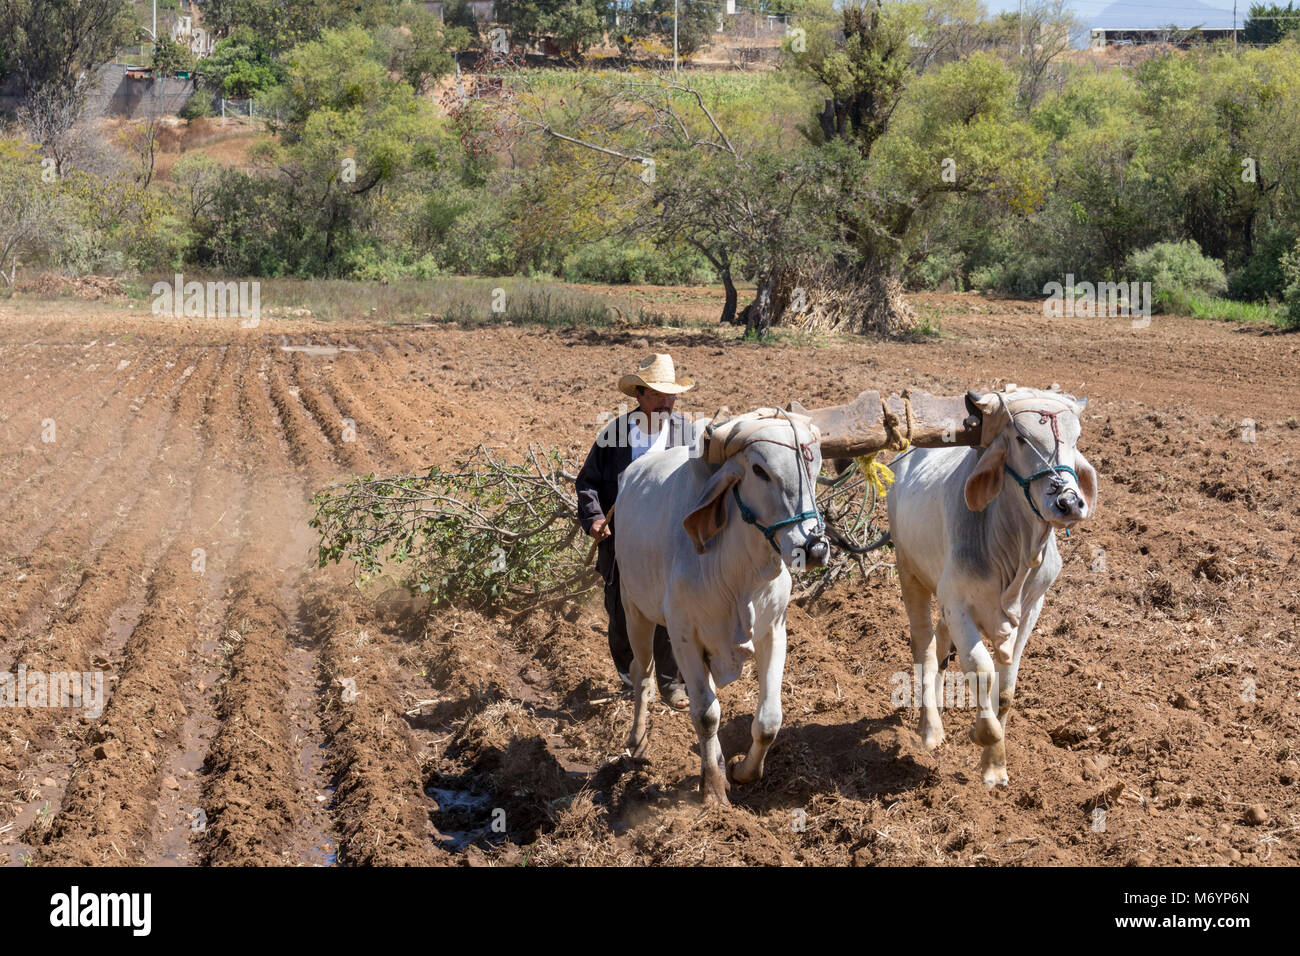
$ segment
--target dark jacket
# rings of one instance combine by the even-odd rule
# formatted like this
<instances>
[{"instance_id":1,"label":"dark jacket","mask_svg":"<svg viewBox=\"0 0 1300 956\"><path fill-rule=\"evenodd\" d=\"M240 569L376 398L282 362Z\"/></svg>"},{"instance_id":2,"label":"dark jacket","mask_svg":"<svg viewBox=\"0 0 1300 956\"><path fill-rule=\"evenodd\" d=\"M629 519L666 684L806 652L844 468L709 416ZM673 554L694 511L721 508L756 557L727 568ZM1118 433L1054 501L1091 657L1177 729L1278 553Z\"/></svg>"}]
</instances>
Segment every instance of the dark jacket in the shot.
<instances>
[{"instance_id":1,"label":"dark jacket","mask_svg":"<svg viewBox=\"0 0 1300 956\"><path fill-rule=\"evenodd\" d=\"M578 517L584 532L589 533L595 522L606 515L617 497L619 476L631 461L632 450L626 438L632 412L612 420L600 433L577 477ZM664 427L669 428L666 447L670 448L690 444L693 440L693 427L680 412L674 411ZM612 534L601 542L598 549L597 569L608 583L614 567L614 538Z\"/></svg>"}]
</instances>

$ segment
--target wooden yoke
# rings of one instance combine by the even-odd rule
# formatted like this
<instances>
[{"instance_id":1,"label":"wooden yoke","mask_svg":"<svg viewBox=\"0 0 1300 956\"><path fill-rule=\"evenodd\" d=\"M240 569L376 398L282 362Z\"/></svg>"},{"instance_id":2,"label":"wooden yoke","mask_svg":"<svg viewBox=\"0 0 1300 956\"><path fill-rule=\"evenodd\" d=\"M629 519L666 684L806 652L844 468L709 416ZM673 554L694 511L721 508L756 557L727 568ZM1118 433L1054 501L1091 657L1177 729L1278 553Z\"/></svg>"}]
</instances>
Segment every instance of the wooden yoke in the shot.
<instances>
[{"instance_id":1,"label":"wooden yoke","mask_svg":"<svg viewBox=\"0 0 1300 956\"><path fill-rule=\"evenodd\" d=\"M982 413L966 396L935 396L924 392L905 390L901 396L892 394L882 401L878 391L863 391L850 403L809 411L796 401L789 402L788 410L808 416L821 433L820 447L824 460L851 458L890 448L900 450L908 444L921 447L943 447L953 445L978 446L981 437Z\"/></svg>"}]
</instances>

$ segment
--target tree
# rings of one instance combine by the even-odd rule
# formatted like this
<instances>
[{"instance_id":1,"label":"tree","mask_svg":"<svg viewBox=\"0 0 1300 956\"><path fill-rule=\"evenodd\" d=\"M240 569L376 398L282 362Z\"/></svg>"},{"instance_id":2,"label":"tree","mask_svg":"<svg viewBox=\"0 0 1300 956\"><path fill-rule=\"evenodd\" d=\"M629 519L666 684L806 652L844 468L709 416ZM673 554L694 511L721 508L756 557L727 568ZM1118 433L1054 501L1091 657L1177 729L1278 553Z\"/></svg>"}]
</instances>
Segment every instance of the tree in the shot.
<instances>
[{"instance_id":1,"label":"tree","mask_svg":"<svg viewBox=\"0 0 1300 956\"><path fill-rule=\"evenodd\" d=\"M240 25L231 34L217 42L211 55L197 64L198 84L210 93L230 98L250 98L267 92L279 84L283 76L283 68L273 56L270 45L259 38L251 27Z\"/></svg>"},{"instance_id":2,"label":"tree","mask_svg":"<svg viewBox=\"0 0 1300 956\"><path fill-rule=\"evenodd\" d=\"M163 35L154 44L152 60L152 67L155 73L166 75L174 75L179 72L193 70L195 63L195 57L188 47Z\"/></svg>"},{"instance_id":3,"label":"tree","mask_svg":"<svg viewBox=\"0 0 1300 956\"><path fill-rule=\"evenodd\" d=\"M1266 45L1280 42L1286 35L1300 31L1300 9L1296 9L1293 2L1289 2L1284 8L1279 4L1253 4L1243 26L1242 38L1246 43Z\"/></svg>"},{"instance_id":4,"label":"tree","mask_svg":"<svg viewBox=\"0 0 1300 956\"><path fill-rule=\"evenodd\" d=\"M469 38L471 44L478 44L481 40L481 24L469 6L467 0L446 0L443 7L443 23L449 29L462 29Z\"/></svg>"},{"instance_id":5,"label":"tree","mask_svg":"<svg viewBox=\"0 0 1300 956\"><path fill-rule=\"evenodd\" d=\"M731 138L698 88L668 76L631 79L613 85L600 76L586 76L580 85L566 85L562 96L548 98L539 84L527 75L517 78L502 103L513 115L515 128L540 133L551 141L546 163L556 169L555 175L541 183L533 219L545 224L549 236L560 227L612 232L669 247L685 247L700 253L715 268L727 292L722 321L744 321L749 332L762 336L791 300L788 278L847 251L837 240L833 198L826 188L838 175L833 163L813 149L777 150ZM753 278L759 287L754 306L738 314L735 278Z\"/></svg>"},{"instance_id":6,"label":"tree","mask_svg":"<svg viewBox=\"0 0 1300 956\"><path fill-rule=\"evenodd\" d=\"M85 89L83 74L91 73L135 33L128 0L6 0L0 7L0 37L4 37L9 68L15 72L28 93L51 86L64 90Z\"/></svg>"},{"instance_id":7,"label":"tree","mask_svg":"<svg viewBox=\"0 0 1300 956\"><path fill-rule=\"evenodd\" d=\"M454 51L468 48L474 40L471 33L463 27L447 27L424 8L413 7L403 10L400 23L382 32L383 41L388 50L388 63L390 71L398 75L418 93L425 93L441 77L455 71Z\"/></svg>"},{"instance_id":8,"label":"tree","mask_svg":"<svg viewBox=\"0 0 1300 956\"><path fill-rule=\"evenodd\" d=\"M137 166L134 175L134 182L142 189L147 188L152 179L159 146L158 142L159 134L179 105L180 96L165 97L157 94L155 87L155 95L149 97L141 115L124 123L115 135L116 141L136 160Z\"/></svg>"},{"instance_id":9,"label":"tree","mask_svg":"<svg viewBox=\"0 0 1300 956\"><path fill-rule=\"evenodd\" d=\"M13 139L0 139L0 194L5 198L0 204L0 281L10 288L14 284L18 267L23 257L38 254L46 249L52 237L58 234L59 191L57 185L43 181L40 159L33 147Z\"/></svg>"},{"instance_id":10,"label":"tree","mask_svg":"<svg viewBox=\"0 0 1300 956\"><path fill-rule=\"evenodd\" d=\"M663 59L671 58L674 33L674 0L638 0L620 11L618 30L615 39L626 56L638 49L649 49ZM677 47L680 58L688 59L712 42L718 23L718 6L711 0L677 0Z\"/></svg>"},{"instance_id":11,"label":"tree","mask_svg":"<svg viewBox=\"0 0 1300 956\"><path fill-rule=\"evenodd\" d=\"M273 101L285 118L279 144L266 146L265 159L278 167L315 255L311 271L328 276L339 274L342 249L387 186L412 170L437 165L442 139L441 129L427 99L417 98L409 84L391 78L387 67L378 59L369 34L358 26L343 30L326 30L316 41L298 46L286 56L286 76Z\"/></svg>"},{"instance_id":12,"label":"tree","mask_svg":"<svg viewBox=\"0 0 1300 956\"><path fill-rule=\"evenodd\" d=\"M600 41L604 33L610 8L610 0L513 0L496 6L496 19L507 31L512 44L533 45L549 39L570 58L576 59L591 46Z\"/></svg>"},{"instance_id":13,"label":"tree","mask_svg":"<svg viewBox=\"0 0 1300 956\"><path fill-rule=\"evenodd\" d=\"M832 29L823 10L821 28L810 32L806 53L796 55L796 63L818 80L830 94L808 136L834 157L842 174L837 191L837 216L853 255L841 257L833 271L823 274L827 297L840 303L827 306L825 326L893 335L911 322L900 279L909 237L920 214L949 194L989 194L1014 207L1029 209L1042 198L1041 139L1010 112L1014 99L1014 76L997 60L981 52L922 73L937 61L936 46L952 39L945 20L919 4L883 4L878 0L845 3Z\"/></svg>"},{"instance_id":14,"label":"tree","mask_svg":"<svg viewBox=\"0 0 1300 956\"><path fill-rule=\"evenodd\" d=\"M83 114L85 98L85 79L68 87L55 82L38 87L29 93L24 104L18 111L18 118L31 141L39 145L46 156L54 160L56 174L63 175L71 148L71 134Z\"/></svg>"},{"instance_id":15,"label":"tree","mask_svg":"<svg viewBox=\"0 0 1300 956\"><path fill-rule=\"evenodd\" d=\"M851 139L863 155L868 155L875 141L882 135L912 72L912 60L916 54L914 41L921 28L920 9L913 5L893 5L887 10L879 0L847 3L839 13L839 25L827 16L809 32L806 52L795 55L797 65L818 80L829 94L817 119L824 143L836 139Z\"/></svg>"},{"instance_id":16,"label":"tree","mask_svg":"<svg viewBox=\"0 0 1300 956\"><path fill-rule=\"evenodd\" d=\"M206 0L203 6L205 26L216 35L228 35L241 26L249 28L259 41L278 55L296 45L316 39L324 30L350 26L360 26L368 29L392 21L399 5L398 0Z\"/></svg>"},{"instance_id":17,"label":"tree","mask_svg":"<svg viewBox=\"0 0 1300 956\"><path fill-rule=\"evenodd\" d=\"M1038 102L1051 65L1071 48L1070 34L1077 24L1066 5L1066 0L1030 0L1023 8L1018 26L1018 64L1020 75L1018 98L1022 108L1026 113Z\"/></svg>"}]
</instances>

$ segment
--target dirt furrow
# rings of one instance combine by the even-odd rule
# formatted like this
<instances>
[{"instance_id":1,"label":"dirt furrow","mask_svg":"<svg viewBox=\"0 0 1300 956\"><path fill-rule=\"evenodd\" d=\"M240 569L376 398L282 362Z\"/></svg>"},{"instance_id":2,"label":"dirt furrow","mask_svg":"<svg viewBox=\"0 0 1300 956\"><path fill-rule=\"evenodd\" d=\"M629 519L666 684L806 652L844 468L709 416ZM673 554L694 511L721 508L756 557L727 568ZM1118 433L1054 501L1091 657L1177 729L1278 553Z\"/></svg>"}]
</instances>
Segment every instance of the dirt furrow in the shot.
<instances>
[{"instance_id":1,"label":"dirt furrow","mask_svg":"<svg viewBox=\"0 0 1300 956\"><path fill-rule=\"evenodd\" d=\"M204 583L200 611L195 620L199 642L187 654L185 679L181 683L179 703L182 715L178 735L161 763L166 784L161 793L151 835L145 842L144 855L167 863L192 864L201 858L198 846L206 825L201 796L203 762L217 730L218 687L230 645L228 625L228 587L239 551L252 531L247 513L250 490L243 474L236 402L239 378L249 362L248 349L228 346L214 386L209 390L201 427L205 452L187 535L189 544L200 548L198 568Z\"/></svg>"},{"instance_id":2,"label":"dirt furrow","mask_svg":"<svg viewBox=\"0 0 1300 956\"><path fill-rule=\"evenodd\" d=\"M355 422L356 440L370 450L373 458L404 471L419 470L421 466L420 456L410 444L412 428L419 427L405 407L398 408L387 398L391 388L376 381L370 372L356 362L354 353L343 353L321 375L325 390L339 412ZM360 379L359 386L366 399L361 399L344 378Z\"/></svg>"},{"instance_id":3,"label":"dirt furrow","mask_svg":"<svg viewBox=\"0 0 1300 956\"><path fill-rule=\"evenodd\" d=\"M0 507L27 513L52 504L56 507L77 492L71 489L87 486L86 475L95 473L99 458L106 455L115 432L104 427L106 421L120 429L139 396L147 396L176 361L177 349L151 360L133 359L126 369L113 369L109 378L93 382L66 403L57 413L49 414L43 409L31 412L32 421L23 427L22 459L11 463L11 467L21 467L23 477L10 485ZM16 550L23 538L11 540L6 550ZM53 420L52 428L46 429L47 418ZM81 397L88 399L83 404L76 404Z\"/></svg>"},{"instance_id":4,"label":"dirt furrow","mask_svg":"<svg viewBox=\"0 0 1300 956\"><path fill-rule=\"evenodd\" d=\"M437 807L423 791L423 776L410 730L393 691L394 677L382 636L356 593L317 581L305 598L308 628L321 644L322 662L330 684L320 701L330 749L329 767L336 777L337 792L332 809L339 838L338 862L349 865L428 865L447 862L451 859L434 845L438 837L429 816Z\"/></svg>"},{"instance_id":5,"label":"dirt furrow","mask_svg":"<svg viewBox=\"0 0 1300 956\"><path fill-rule=\"evenodd\" d=\"M79 356L68 362L57 356L41 356L48 361L39 365L33 359L34 349L22 349L21 354L5 356L14 363L0 366L0 379L20 384L26 398L0 413L0 447L6 450L0 455L0 466L7 464L10 457L20 453L23 441L30 442L38 440L40 430L39 423L48 417L57 420L70 417L64 413L88 393L104 394L101 380L82 366L92 364L86 356ZM32 428L24 418L29 413L38 427Z\"/></svg>"},{"instance_id":6,"label":"dirt furrow","mask_svg":"<svg viewBox=\"0 0 1300 956\"><path fill-rule=\"evenodd\" d=\"M276 410L294 459L300 469L314 476L337 476L344 470L333 461L331 442L321 431L300 401L297 392L286 380L281 362L275 354L265 361L266 382L269 397Z\"/></svg>"},{"instance_id":7,"label":"dirt furrow","mask_svg":"<svg viewBox=\"0 0 1300 956\"><path fill-rule=\"evenodd\" d=\"M316 666L311 652L290 646L297 606L296 585L308 554L302 489L292 474L286 443L281 447L278 427L258 381L250 376L240 389L241 471L251 479L255 473L263 484L254 499L258 531L240 553L226 620L232 648L229 677L223 682L219 707L220 728L205 763L208 773L203 795L207 827L202 848L205 862L217 865L265 864L291 862L326 863L331 859L326 817L320 805L326 784L317 764L323 741L319 727L304 721L302 701L314 699ZM266 576L266 566L277 566L283 575L277 579Z\"/></svg>"},{"instance_id":8,"label":"dirt furrow","mask_svg":"<svg viewBox=\"0 0 1300 956\"><path fill-rule=\"evenodd\" d=\"M301 353L294 353L291 362L291 377L298 390L298 396L321 432L330 442L337 459L348 472L357 473L373 471L373 458L358 440L355 422L337 408L331 399L316 382L323 376Z\"/></svg>"},{"instance_id":9,"label":"dirt furrow","mask_svg":"<svg viewBox=\"0 0 1300 956\"><path fill-rule=\"evenodd\" d=\"M171 415L170 403L193 367L177 365L172 372L158 372L141 396L133 400L125 390L114 406L114 426L96 428L75 455L75 461L66 463L52 476L51 487L42 487L38 499L43 512L34 523L15 523L15 531L0 544L5 553L18 555L12 574L6 575L4 594L0 600L0 634L11 639L21 627L32 624L31 614L59 599L60 586L79 581L85 555L92 552L126 513L152 463L153 453ZM151 452L129 456L126 475L108 471L140 442ZM107 473L122 491L119 495L105 494L101 485ZM158 408L158 418L150 418L145 409Z\"/></svg>"},{"instance_id":10,"label":"dirt furrow","mask_svg":"<svg viewBox=\"0 0 1300 956\"><path fill-rule=\"evenodd\" d=\"M119 677L103 716L76 754L76 764L50 828L36 852L34 862L41 864L98 866L149 862L140 848L155 819L159 792L165 786L160 756L175 746L185 711L181 703L181 685L188 675L187 653L197 642L196 613L202 600L202 580L192 569L188 543L173 545L150 581L146 608L126 644Z\"/></svg>"},{"instance_id":11,"label":"dirt furrow","mask_svg":"<svg viewBox=\"0 0 1300 956\"><path fill-rule=\"evenodd\" d=\"M144 476L132 483L142 488L132 504L90 543L91 557L65 613L57 615L50 626L35 626L20 650L15 663L30 673L100 673L109 670L149 608L148 597L140 594L189 511L194 486L191 471L201 455L195 430L215 363L213 355L205 356L187 389L184 385L191 376L184 376L142 443ZM58 728L68 719L62 708L43 706L15 710L0 748L0 794L18 793L31 773L33 758L40 753L46 765L60 763L59 756L68 743L59 741ZM114 694L107 676L103 675L103 691L111 703ZM171 559L190 564L189 547ZM43 837L41 825L51 821L47 813L39 819L36 836ZM148 475L150 465L156 466L156 473Z\"/></svg>"}]
</instances>

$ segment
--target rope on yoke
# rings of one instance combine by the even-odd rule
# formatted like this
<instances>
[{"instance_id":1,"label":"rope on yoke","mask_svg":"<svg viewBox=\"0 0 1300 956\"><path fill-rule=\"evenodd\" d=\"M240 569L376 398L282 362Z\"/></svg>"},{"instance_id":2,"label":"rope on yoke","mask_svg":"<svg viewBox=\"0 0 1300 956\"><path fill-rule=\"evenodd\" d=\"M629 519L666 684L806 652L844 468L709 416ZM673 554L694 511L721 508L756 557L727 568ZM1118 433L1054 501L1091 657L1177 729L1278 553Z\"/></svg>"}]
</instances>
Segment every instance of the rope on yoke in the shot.
<instances>
[{"instance_id":1,"label":"rope on yoke","mask_svg":"<svg viewBox=\"0 0 1300 956\"><path fill-rule=\"evenodd\" d=\"M894 472L886 465L875 460L879 452L887 450L897 452L899 457L911 448L911 441L915 428L915 419L909 393L905 391L902 396L906 429L906 433L899 429L900 422L898 416L889 410L887 402L882 404L884 425L888 442L885 447L869 454L857 456L854 460L880 500L887 497L888 489L896 480Z\"/></svg>"}]
</instances>

